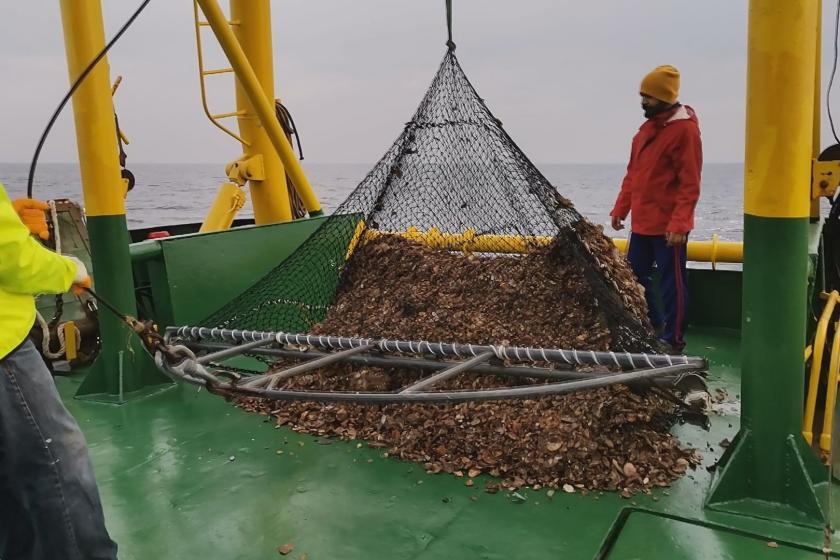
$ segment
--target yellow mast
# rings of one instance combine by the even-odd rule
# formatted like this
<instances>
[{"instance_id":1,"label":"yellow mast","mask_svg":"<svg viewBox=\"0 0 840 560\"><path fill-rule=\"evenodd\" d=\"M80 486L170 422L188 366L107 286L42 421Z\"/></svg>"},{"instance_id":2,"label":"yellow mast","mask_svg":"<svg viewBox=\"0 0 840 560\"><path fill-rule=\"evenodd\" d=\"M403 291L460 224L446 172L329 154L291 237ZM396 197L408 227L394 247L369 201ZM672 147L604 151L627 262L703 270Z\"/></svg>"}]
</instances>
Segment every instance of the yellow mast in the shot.
<instances>
[{"instance_id":1,"label":"yellow mast","mask_svg":"<svg viewBox=\"0 0 840 560\"><path fill-rule=\"evenodd\" d=\"M196 0L210 25L237 76L237 114L243 145L244 157L228 166L228 175L242 185L247 180L251 185L256 220L257 224L291 220L292 216L285 177L287 173L311 217L322 213L320 205L275 114L273 65L269 0L231 0L231 13L232 21L228 21L216 0Z\"/></svg>"}]
</instances>

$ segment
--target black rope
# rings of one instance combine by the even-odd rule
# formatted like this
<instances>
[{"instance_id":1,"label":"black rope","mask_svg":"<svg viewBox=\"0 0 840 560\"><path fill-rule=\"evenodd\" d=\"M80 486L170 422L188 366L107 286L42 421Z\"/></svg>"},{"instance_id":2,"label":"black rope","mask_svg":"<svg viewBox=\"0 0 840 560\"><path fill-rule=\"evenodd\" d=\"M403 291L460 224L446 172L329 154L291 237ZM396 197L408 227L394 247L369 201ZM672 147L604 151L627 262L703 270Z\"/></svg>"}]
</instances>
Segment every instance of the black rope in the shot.
<instances>
[{"instance_id":1,"label":"black rope","mask_svg":"<svg viewBox=\"0 0 840 560\"><path fill-rule=\"evenodd\" d=\"M831 94L837 68L838 60L838 32L840 29L840 0L838 0L835 16L835 20L834 41L833 46L834 50L833 57L833 64L826 97L826 106L831 130L836 142L840 145L840 139L836 131L831 109Z\"/></svg>"},{"instance_id":2,"label":"black rope","mask_svg":"<svg viewBox=\"0 0 840 560\"><path fill-rule=\"evenodd\" d=\"M62 100L52 115L40 138L31 162L29 171L27 187L27 198L33 198L33 189L34 175L40 154L47 137L64 107L83 81L110 49L120 38L147 6L151 0L144 0L138 8L114 36L88 65L75 81Z\"/></svg>"},{"instance_id":3,"label":"black rope","mask_svg":"<svg viewBox=\"0 0 840 560\"><path fill-rule=\"evenodd\" d=\"M448 40L446 44L450 51L455 51L456 46L453 40L452 33L452 0L446 0L447 29L448 31Z\"/></svg>"},{"instance_id":4,"label":"black rope","mask_svg":"<svg viewBox=\"0 0 840 560\"><path fill-rule=\"evenodd\" d=\"M275 100L275 106L277 118L285 132L290 136L294 135L298 150L300 160L304 160L304 156L299 133L291 113L279 100Z\"/></svg>"}]
</instances>

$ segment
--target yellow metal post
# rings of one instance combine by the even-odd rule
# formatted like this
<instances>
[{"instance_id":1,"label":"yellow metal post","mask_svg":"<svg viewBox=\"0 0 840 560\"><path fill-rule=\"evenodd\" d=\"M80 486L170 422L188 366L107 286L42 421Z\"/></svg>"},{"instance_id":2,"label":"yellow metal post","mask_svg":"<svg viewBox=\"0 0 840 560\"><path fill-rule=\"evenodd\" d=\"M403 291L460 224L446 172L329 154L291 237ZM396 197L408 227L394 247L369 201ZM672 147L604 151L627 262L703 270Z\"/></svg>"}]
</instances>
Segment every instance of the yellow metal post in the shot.
<instances>
[{"instance_id":1,"label":"yellow metal post","mask_svg":"<svg viewBox=\"0 0 840 560\"><path fill-rule=\"evenodd\" d=\"M261 127L274 149L298 193L301 197L310 215L321 214L321 207L283 130L276 118L273 97L267 97L257 74L249 59L216 0L197 0L237 76L237 91L244 93ZM246 12L253 9L254 5L266 4L260 8L254 9L254 13L261 14L265 24L269 24L268 16L269 12L267 0L245 0L239 7L240 11L247 4ZM289 219L291 218L287 192L277 194L275 209L284 205ZM265 64L265 53L257 53L257 63ZM268 152L263 149L260 153L265 161ZM255 27L261 25L255 21L250 24ZM251 45L257 50L263 48L258 45ZM242 22L238 22L237 27L241 27Z\"/></svg>"},{"instance_id":2,"label":"yellow metal post","mask_svg":"<svg viewBox=\"0 0 840 560\"><path fill-rule=\"evenodd\" d=\"M814 102L813 115L812 146L812 156L815 161L821 152L821 121L822 115L821 92L821 78L822 22L820 16L816 24L815 35L816 48L815 59ZM810 202L810 217L811 221L815 221L819 220L820 214L820 204L821 198L812 198ZM818 14L822 14L822 0L816 0Z\"/></svg>"},{"instance_id":3,"label":"yellow metal post","mask_svg":"<svg viewBox=\"0 0 840 560\"><path fill-rule=\"evenodd\" d=\"M126 223L124 202L126 186L121 177L110 79L107 57L103 57L78 88L72 99L79 159L96 288L98 294L125 314L137 315L133 278L128 246L130 242ZM76 395L101 400L122 402L131 394L162 383L164 379L135 338L121 321L111 313L99 313L101 351ZM74 81L104 48L105 38L100 0L61 0L60 4L70 80Z\"/></svg>"},{"instance_id":4,"label":"yellow metal post","mask_svg":"<svg viewBox=\"0 0 840 560\"><path fill-rule=\"evenodd\" d=\"M121 215L125 213L124 199L126 194L123 188L117 149L113 102L107 57L103 58L82 83L72 98L85 209L88 216L111 215ZM71 82L75 80L99 52L105 43L100 0L62 0L61 4L67 60Z\"/></svg>"},{"instance_id":5,"label":"yellow metal post","mask_svg":"<svg viewBox=\"0 0 840 560\"><path fill-rule=\"evenodd\" d=\"M250 100L241 80L236 79L236 100L240 135L246 142L242 144L245 160L261 154L264 168L264 180L259 181L251 179L249 183L256 223L260 224L292 220L284 167ZM259 82L265 99L271 100L275 99L272 47L271 17L269 0L230 0L231 20L235 22L233 31Z\"/></svg>"}]
</instances>

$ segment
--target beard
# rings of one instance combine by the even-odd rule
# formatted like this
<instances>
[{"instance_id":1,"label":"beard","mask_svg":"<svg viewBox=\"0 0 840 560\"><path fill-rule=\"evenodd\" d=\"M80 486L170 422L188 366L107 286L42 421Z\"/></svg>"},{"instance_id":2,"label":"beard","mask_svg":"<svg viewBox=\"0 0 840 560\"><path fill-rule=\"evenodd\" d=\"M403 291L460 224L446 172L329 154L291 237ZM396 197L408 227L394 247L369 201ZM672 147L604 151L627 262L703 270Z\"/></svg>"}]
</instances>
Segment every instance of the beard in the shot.
<instances>
[{"instance_id":1,"label":"beard","mask_svg":"<svg viewBox=\"0 0 840 560\"><path fill-rule=\"evenodd\" d=\"M655 106L651 107L643 108L645 118L649 119L653 118L662 113L672 108L675 105L669 105L665 103L660 103Z\"/></svg>"}]
</instances>

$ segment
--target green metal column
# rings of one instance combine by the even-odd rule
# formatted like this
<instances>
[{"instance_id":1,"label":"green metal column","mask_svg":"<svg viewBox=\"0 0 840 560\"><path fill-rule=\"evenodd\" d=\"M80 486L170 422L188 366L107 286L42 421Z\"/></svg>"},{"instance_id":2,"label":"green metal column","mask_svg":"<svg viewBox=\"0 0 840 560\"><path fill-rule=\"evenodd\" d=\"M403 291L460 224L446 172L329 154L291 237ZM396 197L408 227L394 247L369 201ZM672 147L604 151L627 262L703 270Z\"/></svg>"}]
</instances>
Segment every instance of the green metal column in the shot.
<instances>
[{"instance_id":1,"label":"green metal column","mask_svg":"<svg viewBox=\"0 0 840 560\"><path fill-rule=\"evenodd\" d=\"M128 249L129 239L126 223L124 201L126 186L121 179L107 58L103 57L74 94L73 103L78 150L92 255L93 271L97 293L126 314L136 315L133 277ZM78 391L77 396L110 402L123 402L132 394L143 392L148 388L171 383L157 369L137 339L123 323L105 309L100 309L101 352ZM103 48L105 43L100 0L61 0L61 10L70 79L74 81Z\"/></svg>"},{"instance_id":2,"label":"green metal column","mask_svg":"<svg viewBox=\"0 0 840 560\"><path fill-rule=\"evenodd\" d=\"M825 481L825 471L800 435L804 392L803 352L807 317L808 259L807 227L809 222L816 49L814 34L821 18L815 0L750 0L749 28L745 190L742 352L742 426L737 438L722 459L707 504L710 508L733 513L819 526L825 524L825 515L815 486Z\"/></svg>"}]
</instances>

